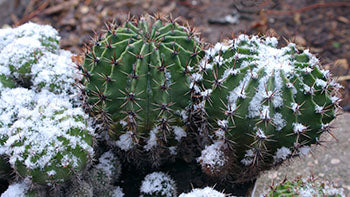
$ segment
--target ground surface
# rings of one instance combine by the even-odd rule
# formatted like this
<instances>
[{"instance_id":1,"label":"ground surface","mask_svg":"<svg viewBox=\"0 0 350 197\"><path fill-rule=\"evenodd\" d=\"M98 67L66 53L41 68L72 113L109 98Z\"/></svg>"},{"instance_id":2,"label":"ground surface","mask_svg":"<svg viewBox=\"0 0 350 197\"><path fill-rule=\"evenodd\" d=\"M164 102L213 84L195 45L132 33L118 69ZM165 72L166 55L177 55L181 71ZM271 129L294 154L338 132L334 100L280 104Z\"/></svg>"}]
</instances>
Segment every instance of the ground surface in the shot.
<instances>
[{"instance_id":1,"label":"ground surface","mask_svg":"<svg viewBox=\"0 0 350 197\"><path fill-rule=\"evenodd\" d=\"M336 75L344 86L342 107L346 110L350 110L350 83L349 79L350 71L350 14L350 1L339 2L327 0L322 1L308 0L267 0L263 1L243 0L228 1L224 0L104 0L51 0L47 1L35 0L29 0L27 5L16 8L26 10L17 15L10 12L6 20L11 19L8 25L19 25L30 20L34 22L53 25L59 31L62 38L62 47L81 54L83 44L89 41L93 32L100 32L103 28L105 22L118 18L124 20L129 14L139 16L143 14L159 12L165 14L171 13L174 17L180 17L180 20L187 20L201 32L202 37L206 42L213 43L239 33L245 33L254 34L259 33L277 36L281 39L281 45L285 44L284 38L290 39L301 47L307 47L320 58L321 62ZM272 179L277 180L283 178L286 174L291 177L313 173L318 176L327 178L334 181L345 188L348 195L350 194L350 131L350 114L344 114L333 124L337 127L335 134L339 141L331 140L325 149L318 148L311 157L294 160L289 167L283 167L276 171L269 171L258 180L258 191L261 191L263 184L270 184Z\"/></svg>"}]
</instances>

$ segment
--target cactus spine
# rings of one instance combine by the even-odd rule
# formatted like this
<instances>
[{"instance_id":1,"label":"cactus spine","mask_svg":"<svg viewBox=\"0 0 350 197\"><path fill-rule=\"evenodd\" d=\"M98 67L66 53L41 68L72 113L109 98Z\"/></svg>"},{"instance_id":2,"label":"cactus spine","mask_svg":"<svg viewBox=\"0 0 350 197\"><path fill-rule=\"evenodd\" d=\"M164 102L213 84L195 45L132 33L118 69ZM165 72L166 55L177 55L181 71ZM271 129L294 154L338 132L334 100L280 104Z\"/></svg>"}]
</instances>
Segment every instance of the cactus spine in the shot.
<instances>
[{"instance_id":1,"label":"cactus spine","mask_svg":"<svg viewBox=\"0 0 350 197\"><path fill-rule=\"evenodd\" d=\"M196 92L206 100L198 106L207 113L208 129L217 136L215 140L226 142L221 151L232 150L228 157L234 159L232 172L239 181L255 178L259 171L267 169L281 162L287 158L305 151L309 145L317 143L321 133L330 131L329 122L334 119L338 104L339 98L335 96L340 86L330 78L328 71L322 70L317 59L306 50L299 53L292 42L285 48L277 49L277 39L268 37L264 38L252 37L241 35L236 39L223 43L219 43L207 51L206 60L201 63L200 71L203 78L201 82L206 91Z\"/></svg>"},{"instance_id":2,"label":"cactus spine","mask_svg":"<svg viewBox=\"0 0 350 197\"><path fill-rule=\"evenodd\" d=\"M136 147L140 147L147 151L154 153L161 147L167 148L176 146L182 137L186 136L185 129L188 115L186 109L191 101L189 90L189 81L200 59L201 49L194 32L178 24L172 18L165 22L157 15L154 19L144 17L133 23L131 18L122 25L111 24L108 28L106 34L98 36L95 40L91 48L86 55L84 65L80 67L84 80L85 89L83 91L87 97L87 105L93 114L105 128L109 130L109 134L119 148L125 151L131 150ZM152 162L155 166L159 163L159 155L152 154Z\"/></svg>"}]
</instances>

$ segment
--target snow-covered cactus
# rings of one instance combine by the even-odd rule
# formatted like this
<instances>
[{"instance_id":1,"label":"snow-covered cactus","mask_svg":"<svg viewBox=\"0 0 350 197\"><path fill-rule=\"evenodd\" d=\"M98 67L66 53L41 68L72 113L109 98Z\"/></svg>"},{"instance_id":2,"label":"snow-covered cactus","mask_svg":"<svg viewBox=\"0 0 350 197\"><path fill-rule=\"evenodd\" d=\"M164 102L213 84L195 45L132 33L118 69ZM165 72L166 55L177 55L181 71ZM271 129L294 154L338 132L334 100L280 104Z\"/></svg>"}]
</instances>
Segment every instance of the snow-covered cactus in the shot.
<instances>
[{"instance_id":1,"label":"snow-covered cactus","mask_svg":"<svg viewBox=\"0 0 350 197\"><path fill-rule=\"evenodd\" d=\"M68 193L68 197L92 197L94 196L93 191L93 187L88 183L84 181L82 181L78 184L73 185Z\"/></svg>"},{"instance_id":2,"label":"snow-covered cactus","mask_svg":"<svg viewBox=\"0 0 350 197\"><path fill-rule=\"evenodd\" d=\"M237 39L218 44L206 51L206 59L200 63L200 76L197 81L197 95L202 97L204 101L196 106L205 112L209 131L216 135L214 140L223 142L217 150L224 152L232 160L225 160L226 156L218 157L222 162L219 167L226 165L232 167L231 173L238 181L248 180L257 176L259 171L267 169L292 156L305 152L309 145L318 143L319 136L324 132L330 132L329 122L335 118L339 100L336 96L340 85L330 78L329 71L323 70L320 65L318 59L307 50L298 51L293 42L282 48L277 48L277 39L270 37L260 38L256 36L249 37L241 34Z\"/></svg>"},{"instance_id":3,"label":"snow-covered cactus","mask_svg":"<svg viewBox=\"0 0 350 197\"><path fill-rule=\"evenodd\" d=\"M173 197L177 196L176 193L176 186L174 180L168 175L162 172L154 172L152 173L147 175L144 179L141 186L140 191L142 197Z\"/></svg>"},{"instance_id":4,"label":"snow-covered cactus","mask_svg":"<svg viewBox=\"0 0 350 197\"><path fill-rule=\"evenodd\" d=\"M91 169L88 173L86 178L87 180L93 188L93 191L94 195L101 196L107 196L104 194L108 193L112 193L111 188L113 188L113 184L117 182L121 172L121 165L119 159L114 155L112 151L108 151L103 154L99 159L99 163Z\"/></svg>"},{"instance_id":5,"label":"snow-covered cactus","mask_svg":"<svg viewBox=\"0 0 350 197\"><path fill-rule=\"evenodd\" d=\"M75 90L74 85L76 78L80 77L76 71L75 72L74 64L71 59L72 55L69 51L61 50L60 51L58 43L60 38L57 31L50 26L46 25L40 25L32 23L28 23L16 28L10 29L0 29L0 81L4 87L12 87L19 86L34 89L38 91L45 89L55 93L62 93L71 94Z\"/></svg>"},{"instance_id":6,"label":"snow-covered cactus","mask_svg":"<svg viewBox=\"0 0 350 197\"><path fill-rule=\"evenodd\" d=\"M106 33L97 37L92 44L91 48L87 51L84 64L79 66L83 77L83 91L86 95L87 108L108 131L111 137L119 148L125 151L138 147L150 153L156 153L160 150L169 153L186 134L185 129L188 115L186 109L191 102L190 79L200 59L202 52L196 35L192 30L178 24L172 18L165 22L159 17L144 16L139 20L130 19L121 25L113 24L109 25ZM156 154L152 154L151 162L156 166L161 158Z\"/></svg>"},{"instance_id":7,"label":"snow-covered cactus","mask_svg":"<svg viewBox=\"0 0 350 197\"><path fill-rule=\"evenodd\" d=\"M229 196L222 193L210 187L206 187L202 189L197 189L197 188L192 190L191 192L187 193L183 193L178 197L222 197Z\"/></svg>"},{"instance_id":8,"label":"snow-covered cactus","mask_svg":"<svg viewBox=\"0 0 350 197\"><path fill-rule=\"evenodd\" d=\"M267 197L281 197L290 196L311 197L309 196L318 197L345 197L344 190L343 188L339 188L335 187L333 183L327 181L323 181L314 177L310 177L306 179L302 178L297 178L292 181L285 179L281 183L271 186L264 196Z\"/></svg>"},{"instance_id":9,"label":"snow-covered cactus","mask_svg":"<svg viewBox=\"0 0 350 197\"><path fill-rule=\"evenodd\" d=\"M81 108L73 107L68 98L60 95L56 95L47 91L43 91L39 93L23 88L15 88L2 92L0 100L0 154L9 157L9 162L18 176L25 177L30 177L33 183L45 185L54 185L66 181L80 172L90 162L94 152L92 147L93 135L93 131L88 122L88 118Z\"/></svg>"}]
</instances>

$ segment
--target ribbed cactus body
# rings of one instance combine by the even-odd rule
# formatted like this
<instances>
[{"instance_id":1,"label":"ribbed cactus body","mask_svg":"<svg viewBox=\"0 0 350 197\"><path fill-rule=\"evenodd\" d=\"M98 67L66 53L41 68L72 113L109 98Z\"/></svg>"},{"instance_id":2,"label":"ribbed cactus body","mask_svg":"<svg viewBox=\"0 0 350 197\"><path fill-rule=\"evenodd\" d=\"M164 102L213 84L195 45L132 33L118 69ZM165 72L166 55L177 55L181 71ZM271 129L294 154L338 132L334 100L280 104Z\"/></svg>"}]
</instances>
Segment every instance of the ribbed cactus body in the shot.
<instances>
[{"instance_id":1,"label":"ribbed cactus body","mask_svg":"<svg viewBox=\"0 0 350 197\"><path fill-rule=\"evenodd\" d=\"M147 18L142 18L134 23L128 21L121 26L111 25L106 34L97 38L93 46L86 56L84 64L81 68L84 79L85 91L87 95L87 102L94 114L110 131L110 136L116 141L116 145L123 150L129 150L137 145L148 151L156 147L164 146L168 147L176 145L186 134L184 130L187 119L186 109L191 101L189 89L189 81L200 58L200 47L193 32L186 28L177 24L172 20L165 22L157 18L151 21Z\"/></svg>"},{"instance_id":2,"label":"ribbed cactus body","mask_svg":"<svg viewBox=\"0 0 350 197\"><path fill-rule=\"evenodd\" d=\"M337 106L338 99L334 94L340 86L330 79L328 71L322 70L317 59L306 50L301 52L296 49L294 43L278 50L276 38L261 38L242 35L235 40L217 44L207 51L207 60L201 63L202 85L206 90L198 93L202 95L206 101L202 109L206 112L210 130L216 134L216 139L226 141L232 151L231 158L237 159L235 166L248 170L238 170L248 178L257 175L257 171L263 170L305 150L307 146L318 142L318 138L322 132L329 131L328 123L334 119ZM243 178L239 172L237 177Z\"/></svg>"},{"instance_id":3,"label":"ribbed cactus body","mask_svg":"<svg viewBox=\"0 0 350 197\"><path fill-rule=\"evenodd\" d=\"M93 129L89 126L87 116L80 108L73 107L68 98L58 96L45 90L37 94L33 91L22 88L14 88L1 93L0 102L0 146L1 144L0 154L9 157L9 162L16 173L22 177L26 177L30 176L33 183L44 185L50 185L61 183L70 179L74 176L82 171L91 160L94 152L92 148L93 138Z\"/></svg>"}]
</instances>

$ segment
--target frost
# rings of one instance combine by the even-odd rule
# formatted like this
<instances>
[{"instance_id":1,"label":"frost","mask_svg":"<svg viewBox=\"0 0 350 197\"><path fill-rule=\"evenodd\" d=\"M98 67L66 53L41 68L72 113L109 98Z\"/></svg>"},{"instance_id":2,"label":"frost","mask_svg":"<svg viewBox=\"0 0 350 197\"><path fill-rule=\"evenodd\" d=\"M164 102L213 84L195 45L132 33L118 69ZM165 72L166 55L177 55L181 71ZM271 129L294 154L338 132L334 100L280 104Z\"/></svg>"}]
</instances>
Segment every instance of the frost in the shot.
<instances>
[{"instance_id":1,"label":"frost","mask_svg":"<svg viewBox=\"0 0 350 197\"><path fill-rule=\"evenodd\" d=\"M193 189L190 193L184 194L186 193L182 193L179 197L225 197L226 195L222 193L217 191L210 187L206 187L202 189Z\"/></svg>"},{"instance_id":2,"label":"frost","mask_svg":"<svg viewBox=\"0 0 350 197\"><path fill-rule=\"evenodd\" d=\"M316 105L315 108L315 112L320 114L323 113L324 108L321 106Z\"/></svg>"},{"instance_id":3,"label":"frost","mask_svg":"<svg viewBox=\"0 0 350 197\"><path fill-rule=\"evenodd\" d=\"M117 178L116 176L118 175L121 169L120 167L120 163L118 159L112 152L113 151L107 151L109 152L105 152L99 159L99 162L95 167L102 170L106 173L106 175L110 177Z\"/></svg>"},{"instance_id":4,"label":"frost","mask_svg":"<svg viewBox=\"0 0 350 197\"><path fill-rule=\"evenodd\" d=\"M303 146L299 148L299 155L304 156L308 155L308 154L310 151L311 150L309 146Z\"/></svg>"},{"instance_id":5,"label":"frost","mask_svg":"<svg viewBox=\"0 0 350 197\"><path fill-rule=\"evenodd\" d=\"M308 128L300 123L293 123L293 129L294 133L298 134L303 132Z\"/></svg>"},{"instance_id":6,"label":"frost","mask_svg":"<svg viewBox=\"0 0 350 197\"><path fill-rule=\"evenodd\" d=\"M182 140L180 139L182 138L187 136L187 135L183 128L182 127L174 126L173 127L173 131L175 135L175 139L178 141Z\"/></svg>"},{"instance_id":7,"label":"frost","mask_svg":"<svg viewBox=\"0 0 350 197\"><path fill-rule=\"evenodd\" d=\"M282 161L287 159L290 154L291 156L291 152L290 149L287 148L283 146L284 147L278 148L274 157L274 161L275 163L278 162Z\"/></svg>"},{"instance_id":8,"label":"frost","mask_svg":"<svg viewBox=\"0 0 350 197\"><path fill-rule=\"evenodd\" d=\"M116 141L116 145L121 149L125 151L129 150L133 148L135 143L133 141L132 137L130 133L125 133L120 136L118 141Z\"/></svg>"},{"instance_id":9,"label":"frost","mask_svg":"<svg viewBox=\"0 0 350 197\"><path fill-rule=\"evenodd\" d=\"M92 147L81 137L86 136L93 135L93 129L87 125L87 115L83 112L81 108L74 108L68 98L45 91L36 94L32 90L28 90L23 88L15 88L2 93L0 100L0 122L4 125L0 130L0 136L7 139L4 143L5 149L10 161L11 165L15 165L17 161L23 162L27 168L32 169L40 168L41 169L49 165L56 165L55 162L62 163L63 166L70 165L77 167L80 163L72 151L66 150L79 150L91 156L94 154ZM57 154L64 153L62 161L56 160ZM82 134L76 135L70 134L74 130L78 131ZM31 154L26 154L27 151Z\"/></svg>"},{"instance_id":10,"label":"frost","mask_svg":"<svg viewBox=\"0 0 350 197\"><path fill-rule=\"evenodd\" d=\"M125 195L121 187L118 186L116 187L115 188L112 192L112 197L124 197Z\"/></svg>"},{"instance_id":11,"label":"frost","mask_svg":"<svg viewBox=\"0 0 350 197\"><path fill-rule=\"evenodd\" d=\"M146 195L151 196L159 196L170 197L174 196L174 192L176 192L175 183L170 177L170 176L162 172L154 172L152 173L147 175L142 182L141 189L140 187L140 192Z\"/></svg>"},{"instance_id":12,"label":"frost","mask_svg":"<svg viewBox=\"0 0 350 197\"><path fill-rule=\"evenodd\" d=\"M159 127L157 127L153 128L150 132L150 135L148 139L147 144L144 146L145 150L150 151L153 147L157 145L157 134L159 131Z\"/></svg>"},{"instance_id":13,"label":"frost","mask_svg":"<svg viewBox=\"0 0 350 197\"><path fill-rule=\"evenodd\" d=\"M28 185L23 182L19 183L15 183L11 184L5 192L1 194L1 197L25 197L26 195L26 193L29 189L29 185Z\"/></svg>"},{"instance_id":14,"label":"frost","mask_svg":"<svg viewBox=\"0 0 350 197\"><path fill-rule=\"evenodd\" d=\"M215 143L209 146L206 146L204 150L202 150L201 155L198 159L197 157L197 161L201 163L202 167L208 168L212 171L216 170L220 167L224 166L227 161L227 157L226 159L224 152L221 149L223 145L223 142L221 141L216 141Z\"/></svg>"},{"instance_id":15,"label":"frost","mask_svg":"<svg viewBox=\"0 0 350 197\"><path fill-rule=\"evenodd\" d=\"M283 129L286 125L287 124L286 120L284 120L281 113L275 113L273 118L273 122L275 126L277 131L279 131Z\"/></svg>"},{"instance_id":16,"label":"frost","mask_svg":"<svg viewBox=\"0 0 350 197\"><path fill-rule=\"evenodd\" d=\"M244 155L244 159L240 160L242 161L240 162L246 166L248 166L252 164L254 156L254 151L253 149L249 149L248 151L247 149L245 156Z\"/></svg>"}]
</instances>

